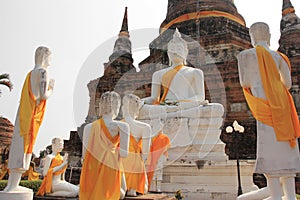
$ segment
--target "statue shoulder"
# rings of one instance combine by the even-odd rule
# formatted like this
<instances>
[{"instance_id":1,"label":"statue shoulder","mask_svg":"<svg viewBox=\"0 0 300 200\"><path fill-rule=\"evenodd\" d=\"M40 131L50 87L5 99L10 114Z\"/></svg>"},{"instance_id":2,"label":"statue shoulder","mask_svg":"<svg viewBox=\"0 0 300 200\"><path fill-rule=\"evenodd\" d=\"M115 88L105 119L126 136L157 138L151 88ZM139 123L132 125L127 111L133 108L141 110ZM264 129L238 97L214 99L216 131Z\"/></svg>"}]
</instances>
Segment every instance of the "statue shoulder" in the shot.
<instances>
[{"instance_id":1,"label":"statue shoulder","mask_svg":"<svg viewBox=\"0 0 300 200\"><path fill-rule=\"evenodd\" d=\"M121 130L124 130L125 132L129 132L129 127L128 123L121 121L115 121L115 125Z\"/></svg>"},{"instance_id":2,"label":"statue shoulder","mask_svg":"<svg viewBox=\"0 0 300 200\"><path fill-rule=\"evenodd\" d=\"M136 120L137 121L135 121L137 125L141 127L143 129L147 128L145 129L151 129L151 126L148 124L144 122Z\"/></svg>"},{"instance_id":3,"label":"statue shoulder","mask_svg":"<svg viewBox=\"0 0 300 200\"><path fill-rule=\"evenodd\" d=\"M45 160L47 161L51 161L55 156L52 154L48 154L47 156L46 154Z\"/></svg>"},{"instance_id":4,"label":"statue shoulder","mask_svg":"<svg viewBox=\"0 0 300 200\"><path fill-rule=\"evenodd\" d=\"M239 52L237 56L238 60L239 60L251 57L256 57L256 52L255 48L250 48L252 49L247 49L240 52L240 54Z\"/></svg>"}]
</instances>

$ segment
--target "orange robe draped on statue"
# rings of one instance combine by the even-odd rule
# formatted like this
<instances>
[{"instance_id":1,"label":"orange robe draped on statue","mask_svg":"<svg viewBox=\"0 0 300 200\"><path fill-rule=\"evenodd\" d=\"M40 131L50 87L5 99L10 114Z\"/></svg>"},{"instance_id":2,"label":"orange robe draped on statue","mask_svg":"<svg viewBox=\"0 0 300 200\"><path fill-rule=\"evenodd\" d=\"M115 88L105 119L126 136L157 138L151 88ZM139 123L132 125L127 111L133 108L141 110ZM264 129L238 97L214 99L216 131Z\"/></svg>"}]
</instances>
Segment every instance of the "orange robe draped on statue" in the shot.
<instances>
[{"instance_id":1,"label":"orange robe draped on statue","mask_svg":"<svg viewBox=\"0 0 300 200\"><path fill-rule=\"evenodd\" d=\"M154 102L154 103L152 104L157 105L165 101L171 84L175 76L184 66L185 65L179 65L175 67L166 72L163 76L162 79L163 92L162 96L157 98Z\"/></svg>"},{"instance_id":2,"label":"orange robe draped on statue","mask_svg":"<svg viewBox=\"0 0 300 200\"><path fill-rule=\"evenodd\" d=\"M28 170L25 171L22 175L22 177L29 177L26 179L31 181L34 180L39 180L39 178L40 174L34 170L34 166L30 165Z\"/></svg>"},{"instance_id":3,"label":"orange robe draped on statue","mask_svg":"<svg viewBox=\"0 0 300 200\"><path fill-rule=\"evenodd\" d=\"M280 75L277 68L272 56L264 47L258 46L256 50L259 66L260 73L263 85L267 100L256 97L252 95L249 88L243 88L246 100L254 117L258 120L265 124L273 127L278 141L289 141L291 147L296 147L296 140L300 135L300 129L298 117L294 104L292 97L289 92L283 84L281 80Z\"/></svg>"},{"instance_id":4,"label":"orange robe draped on statue","mask_svg":"<svg viewBox=\"0 0 300 200\"><path fill-rule=\"evenodd\" d=\"M43 180L38 192L37 193L36 195L39 196L44 196L44 194L51 193L52 193L51 188L52 190L52 181L53 175L56 176L61 174L64 173L67 167L67 165L65 166L60 170L54 173L53 174L53 169L58 166L62 164L63 163L63 159L61 155L59 153L52 159L51 164L47 173Z\"/></svg>"},{"instance_id":5,"label":"orange robe draped on statue","mask_svg":"<svg viewBox=\"0 0 300 200\"><path fill-rule=\"evenodd\" d=\"M19 110L20 130L20 136L23 137L24 141L24 153L28 153L28 154L32 153L33 148L39 128L40 127L43 120L46 107L46 100L41 100L39 104L37 104L36 100L31 90L31 85L30 83L31 71L27 76L23 86L22 91Z\"/></svg>"},{"instance_id":6,"label":"orange robe draped on statue","mask_svg":"<svg viewBox=\"0 0 300 200\"><path fill-rule=\"evenodd\" d=\"M148 189L149 188L150 189L151 182L153 178L154 172L155 171L157 162L162 155L165 154L167 157L167 150L170 146L170 141L169 137L161 132L153 138L152 137L152 141L150 149L150 153L148 158L147 161L151 163L147 166Z\"/></svg>"},{"instance_id":7,"label":"orange robe draped on statue","mask_svg":"<svg viewBox=\"0 0 300 200\"><path fill-rule=\"evenodd\" d=\"M135 138L131 135L130 137L129 148L129 152L128 157L124 158L123 159L122 161L124 169L125 175L126 180L127 190L133 189L137 191L139 193L144 194L145 186L147 179L144 161L143 162L142 155L142 139L141 139L137 142Z\"/></svg>"},{"instance_id":8,"label":"orange robe draped on statue","mask_svg":"<svg viewBox=\"0 0 300 200\"><path fill-rule=\"evenodd\" d=\"M87 152L85 156L80 178L80 187L79 200L117 200L120 198L121 178L121 169L119 157L119 152L118 145L119 147L120 138L119 134L113 137L112 137L107 128L103 119L100 119L94 122L93 122L88 144L87 148Z\"/></svg>"}]
</instances>

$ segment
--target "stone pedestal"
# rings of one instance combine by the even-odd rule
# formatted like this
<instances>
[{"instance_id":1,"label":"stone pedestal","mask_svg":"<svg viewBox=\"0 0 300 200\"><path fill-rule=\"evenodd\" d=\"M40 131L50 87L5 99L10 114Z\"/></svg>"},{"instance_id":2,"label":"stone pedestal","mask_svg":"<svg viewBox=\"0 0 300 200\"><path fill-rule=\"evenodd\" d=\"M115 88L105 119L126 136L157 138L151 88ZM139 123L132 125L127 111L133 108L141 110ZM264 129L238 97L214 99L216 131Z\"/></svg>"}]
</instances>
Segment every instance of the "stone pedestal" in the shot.
<instances>
[{"instance_id":1,"label":"stone pedestal","mask_svg":"<svg viewBox=\"0 0 300 200\"><path fill-rule=\"evenodd\" d=\"M181 163L175 162L171 164L166 163L163 174L163 181L161 186L161 190L167 193L174 193L180 189L185 199L192 200L196 199L207 200L231 200L236 198L238 189L237 180L237 169L235 160L223 161L199 161L195 162L183 162ZM240 161L241 179L243 193L251 191L257 188L253 184L252 177L255 160L249 160L247 161Z\"/></svg>"},{"instance_id":2,"label":"stone pedestal","mask_svg":"<svg viewBox=\"0 0 300 200\"><path fill-rule=\"evenodd\" d=\"M123 200L176 200L175 197L171 197L166 194L145 194L147 195L143 195L135 197L125 197L125 199Z\"/></svg>"},{"instance_id":3,"label":"stone pedestal","mask_svg":"<svg viewBox=\"0 0 300 200\"><path fill-rule=\"evenodd\" d=\"M217 103L211 103L205 106L195 107L199 112L199 118L169 118L164 122L163 133L167 135L170 139L171 145L170 149L168 151L168 160L171 161L182 160L186 161L209 160L220 161L224 161L228 160L228 158L224 151L225 145L220 139L221 130L220 128L223 123L223 119L224 109L222 105ZM141 110L139 120L149 124L151 120Z\"/></svg>"},{"instance_id":4,"label":"stone pedestal","mask_svg":"<svg viewBox=\"0 0 300 200\"><path fill-rule=\"evenodd\" d=\"M3 200L33 200L33 191L26 191L28 192L20 191L6 192L0 191L0 199Z\"/></svg>"}]
</instances>

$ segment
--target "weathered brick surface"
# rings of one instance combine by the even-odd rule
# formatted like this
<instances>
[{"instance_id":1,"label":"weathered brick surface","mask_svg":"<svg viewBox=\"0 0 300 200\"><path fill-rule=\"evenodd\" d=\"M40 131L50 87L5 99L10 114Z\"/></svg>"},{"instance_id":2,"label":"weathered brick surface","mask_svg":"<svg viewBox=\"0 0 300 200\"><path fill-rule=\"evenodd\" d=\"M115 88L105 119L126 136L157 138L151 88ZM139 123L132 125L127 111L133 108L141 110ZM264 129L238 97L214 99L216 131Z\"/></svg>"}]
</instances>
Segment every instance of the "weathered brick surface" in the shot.
<instances>
[{"instance_id":1,"label":"weathered brick surface","mask_svg":"<svg viewBox=\"0 0 300 200\"><path fill-rule=\"evenodd\" d=\"M97 118L99 99L103 92L114 90L122 95L132 92L143 98L151 95L151 82L152 74L156 71L164 68L168 66L167 47L167 43L171 39L174 29L178 28L187 42L189 47L188 64L190 66L202 69L205 77L206 97L210 102L217 102L223 104L225 109L224 122L221 138L226 144L225 152L228 154L230 159L235 159L237 149L241 159L255 159L256 151L256 123L250 112L245 100L239 81L236 55L241 51L245 49L251 48L250 39L247 27L224 17L210 17L199 20L195 19L176 24L170 27L170 31L166 31L161 34L150 43L150 56L146 58L139 64L140 72L135 72L130 55L112 56L114 60L105 65L105 71L103 76L95 80L92 80L88 85L90 96L90 107L86 122L90 122ZM180 15L196 11L211 10L217 10L229 13L244 21L243 17L238 13L232 0L212 1L206 0L202 1L190 0L183 1L179 0L169 0L166 19L162 22L161 27ZM299 86L300 46L299 29L287 29L281 36L279 50L286 54L290 58L292 66L292 74L293 84ZM245 127L245 133L236 138L232 135L225 133L226 126L231 125L235 119ZM259 176L255 176L254 180L261 186L265 184L264 179ZM300 105L299 91L296 87L293 96L298 98ZM238 139L238 148L234 146L234 139ZM78 129L81 135L83 126ZM285 26L292 24L285 22Z\"/></svg>"}]
</instances>

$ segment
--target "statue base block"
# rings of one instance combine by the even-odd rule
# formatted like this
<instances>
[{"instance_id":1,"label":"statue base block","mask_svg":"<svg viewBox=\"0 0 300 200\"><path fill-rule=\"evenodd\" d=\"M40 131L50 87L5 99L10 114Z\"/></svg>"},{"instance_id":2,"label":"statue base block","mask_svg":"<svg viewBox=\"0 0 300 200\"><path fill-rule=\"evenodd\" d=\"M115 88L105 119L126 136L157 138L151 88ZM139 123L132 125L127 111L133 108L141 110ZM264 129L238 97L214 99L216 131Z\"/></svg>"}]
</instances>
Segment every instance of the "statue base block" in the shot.
<instances>
[{"instance_id":1,"label":"statue base block","mask_svg":"<svg viewBox=\"0 0 300 200\"><path fill-rule=\"evenodd\" d=\"M166 194L145 194L147 195L143 195L135 197L130 197L126 196L124 200L176 200L175 197L171 197Z\"/></svg>"},{"instance_id":2,"label":"statue base block","mask_svg":"<svg viewBox=\"0 0 300 200\"><path fill-rule=\"evenodd\" d=\"M32 199L35 200L77 200L80 198L76 197L62 197L46 196L36 196Z\"/></svg>"},{"instance_id":3,"label":"statue base block","mask_svg":"<svg viewBox=\"0 0 300 200\"><path fill-rule=\"evenodd\" d=\"M236 199L238 190L238 184L236 160L218 161L204 161L192 162L187 162L181 163L177 162L167 165L163 170L163 179L161 185L161 191L168 194L175 194L176 191L180 190L185 199L190 200L212 200L210 199L219 200L231 200ZM257 189L253 183L252 176L254 168L255 160L242 160L240 163L240 174L243 194L244 193Z\"/></svg>"},{"instance_id":4,"label":"statue base block","mask_svg":"<svg viewBox=\"0 0 300 200\"><path fill-rule=\"evenodd\" d=\"M33 192L27 191L28 192L21 191L23 192L19 191L7 192L0 191L0 199L3 200L32 200L33 198Z\"/></svg>"}]
</instances>

